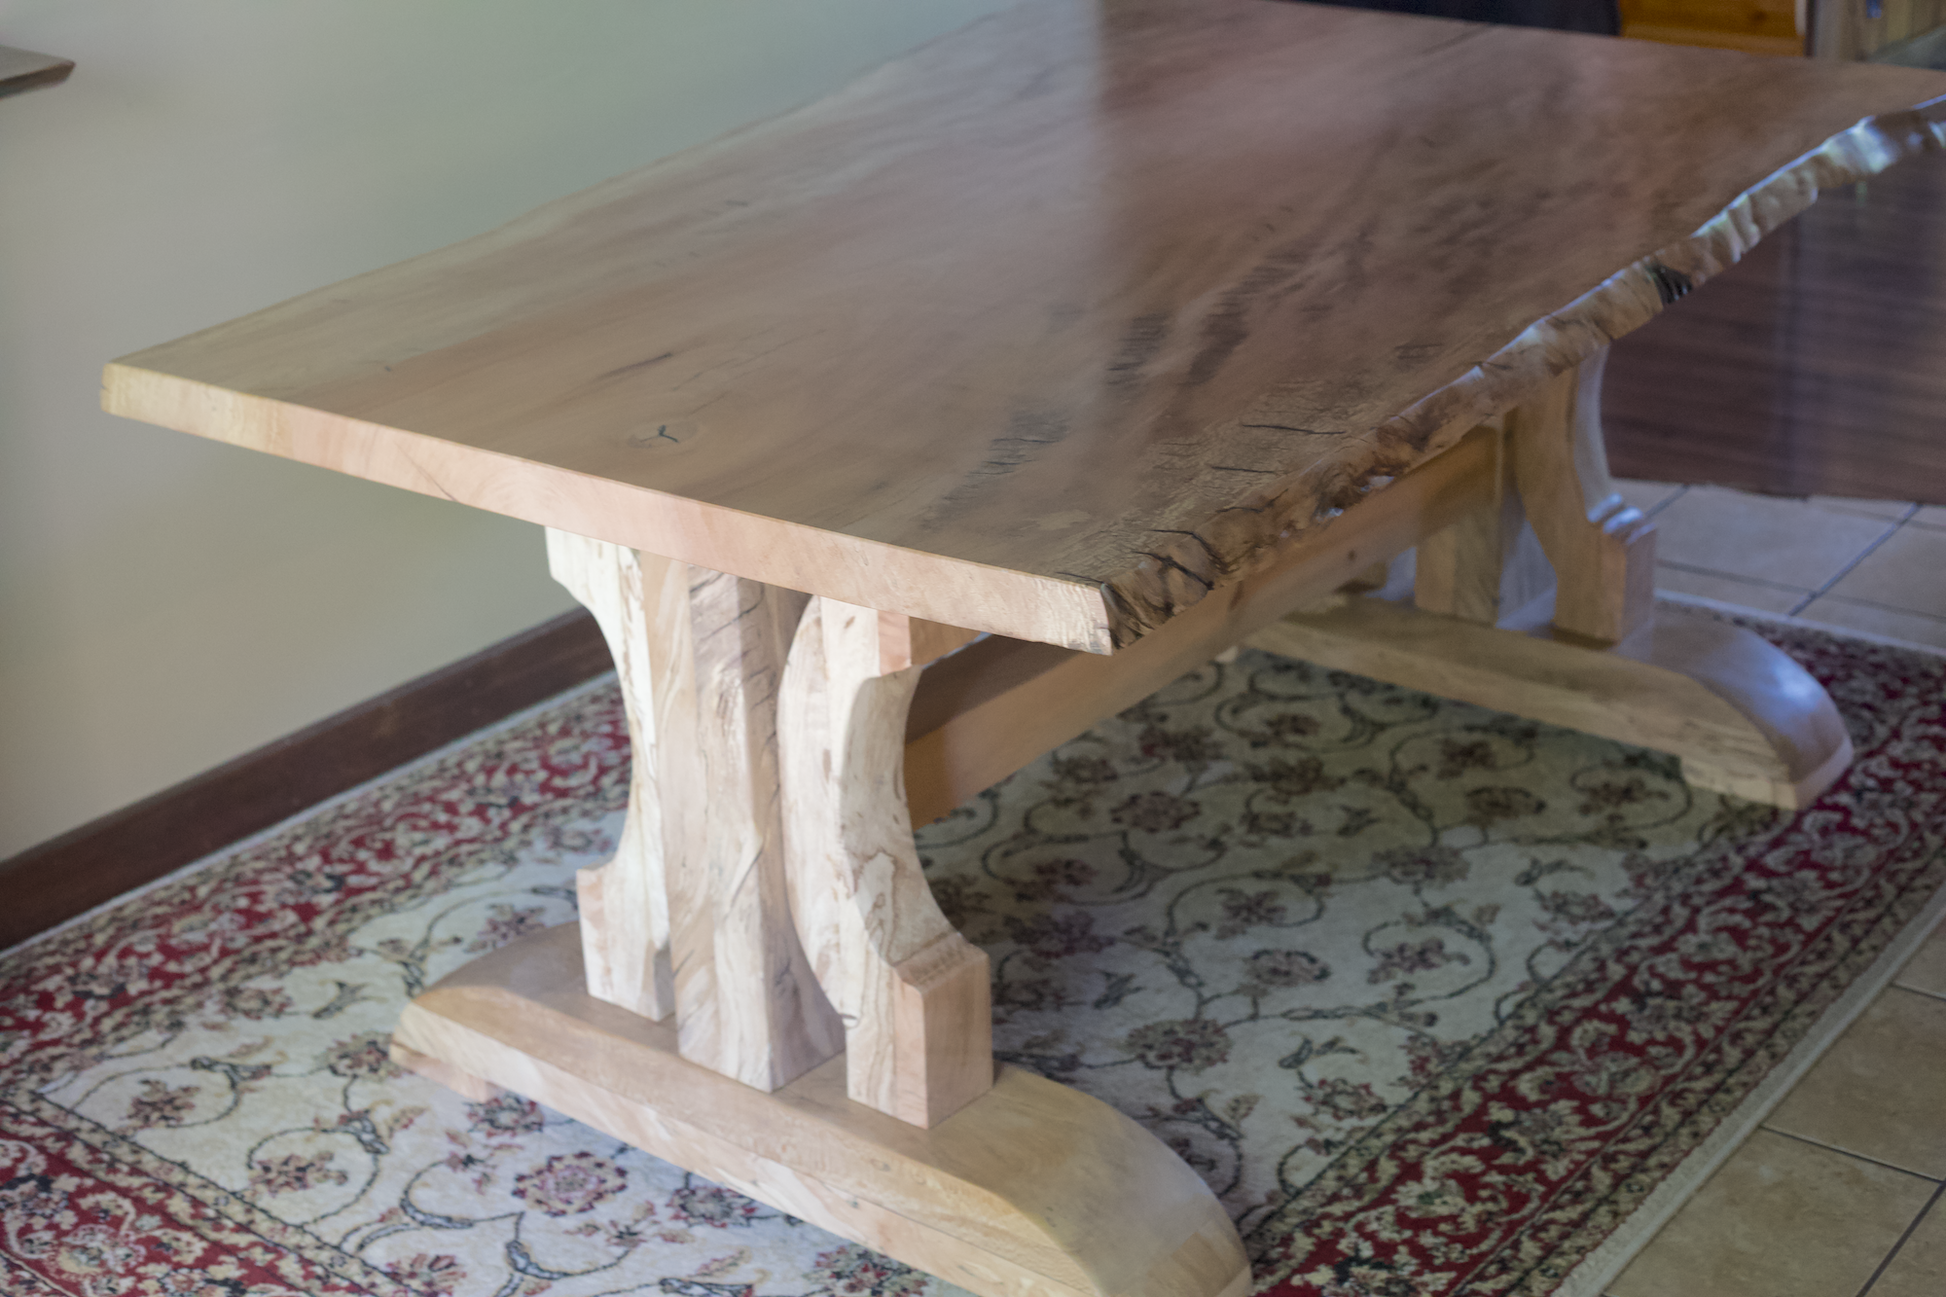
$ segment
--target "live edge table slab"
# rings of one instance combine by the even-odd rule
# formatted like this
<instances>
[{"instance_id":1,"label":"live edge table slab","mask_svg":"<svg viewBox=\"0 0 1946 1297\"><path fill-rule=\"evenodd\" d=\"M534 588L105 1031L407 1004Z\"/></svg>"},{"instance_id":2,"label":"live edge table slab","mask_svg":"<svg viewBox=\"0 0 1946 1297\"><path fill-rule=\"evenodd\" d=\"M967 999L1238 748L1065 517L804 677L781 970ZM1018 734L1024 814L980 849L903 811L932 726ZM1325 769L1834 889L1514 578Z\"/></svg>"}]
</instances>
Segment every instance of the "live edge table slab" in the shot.
<instances>
[{"instance_id":1,"label":"live edge table slab","mask_svg":"<svg viewBox=\"0 0 1946 1297\"><path fill-rule=\"evenodd\" d=\"M618 855L578 877L581 922L515 943L452 974L404 1010L394 1056L466 1093L505 1085L712 1179L984 1294L1238 1294L1249 1286L1247 1258L1215 1197L1159 1140L1092 1098L992 1061L987 959L944 921L918 868L909 828L1243 639L1678 753L1692 781L1793 806L1842 772L1850 750L1829 700L1805 674L1745 631L1650 613L1652 532L1608 490L1596 409L1603 347L1715 273L1816 196L1942 141L1946 78L1915 70L1785 60L1254 0L1035 0L934 43L818 103L552 204L498 230L109 365L108 410L545 524L552 570L596 614L614 651L634 741L631 802ZM1375 564L1418 548L1410 602L1342 599Z\"/></svg>"}]
</instances>

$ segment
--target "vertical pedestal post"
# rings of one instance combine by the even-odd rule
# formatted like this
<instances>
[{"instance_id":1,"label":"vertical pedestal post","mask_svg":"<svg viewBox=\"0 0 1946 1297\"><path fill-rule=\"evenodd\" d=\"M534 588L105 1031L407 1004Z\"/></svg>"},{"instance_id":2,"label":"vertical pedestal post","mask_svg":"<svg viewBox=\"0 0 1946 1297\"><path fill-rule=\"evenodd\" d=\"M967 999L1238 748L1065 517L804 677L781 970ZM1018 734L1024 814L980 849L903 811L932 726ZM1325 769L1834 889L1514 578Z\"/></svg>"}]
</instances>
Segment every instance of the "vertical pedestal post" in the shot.
<instances>
[{"instance_id":1,"label":"vertical pedestal post","mask_svg":"<svg viewBox=\"0 0 1946 1297\"><path fill-rule=\"evenodd\" d=\"M789 647L808 599L802 594L691 566L687 584L695 703L689 717L693 747L666 755L688 767L680 784L685 803L667 816L684 829L668 873L679 1041L684 1057L768 1092L842 1051L844 1032L818 984L792 923L786 878L786 844L779 787L778 712Z\"/></svg>"},{"instance_id":2,"label":"vertical pedestal post","mask_svg":"<svg viewBox=\"0 0 1946 1297\"><path fill-rule=\"evenodd\" d=\"M550 562L557 577L595 612L616 656L634 749L630 811L617 857L581 879L583 947L591 995L655 1019L673 1012L682 1056L763 1091L776 1090L843 1050L850 1098L919 1126L931 1126L987 1090L993 1078L988 960L944 920L919 869L903 787L904 720L920 670L912 660L941 629L560 533L550 533Z\"/></svg>"},{"instance_id":3,"label":"vertical pedestal post","mask_svg":"<svg viewBox=\"0 0 1946 1297\"><path fill-rule=\"evenodd\" d=\"M1576 367L1557 376L1539 395L1506 415L1516 489L1556 576L1554 629L1601 646L1619 642L1651 617L1654 599L1654 542L1652 526L1612 488L1600 422L1599 393L1608 352L1605 347Z\"/></svg>"},{"instance_id":4,"label":"vertical pedestal post","mask_svg":"<svg viewBox=\"0 0 1946 1297\"><path fill-rule=\"evenodd\" d=\"M807 596L550 529L550 570L597 617L616 660L633 747L629 812L616 858L577 879L589 994L655 1020L674 1013L682 1056L761 1090L772 1091L841 1051L844 1034L797 940L789 909L778 781L777 709L787 653Z\"/></svg>"},{"instance_id":5,"label":"vertical pedestal post","mask_svg":"<svg viewBox=\"0 0 1946 1297\"><path fill-rule=\"evenodd\" d=\"M986 1091L992 1083L990 972L987 955L964 939L942 915L921 872L913 842L903 783L905 718L921 667L889 670L881 635L884 617L870 609L815 597L799 625L784 680L780 730L791 902L802 944L811 954L820 982L845 1023L848 1096L918 1126L932 1126Z\"/></svg>"},{"instance_id":6,"label":"vertical pedestal post","mask_svg":"<svg viewBox=\"0 0 1946 1297\"><path fill-rule=\"evenodd\" d=\"M1615 645L1649 620L1653 612L1654 538L1652 526L1612 488L1600 424L1599 393L1607 353L1605 349L1557 377L1533 399L1507 412L1494 426L1498 459L1492 489L1476 501L1459 522L1419 544L1413 598L1417 608L1492 627L1554 589L1553 629L1572 640L1597 646Z\"/></svg>"},{"instance_id":7,"label":"vertical pedestal post","mask_svg":"<svg viewBox=\"0 0 1946 1297\"><path fill-rule=\"evenodd\" d=\"M1458 521L1420 542L1417 547L1413 595L1415 605L1422 610L1491 626L1554 589L1554 574L1527 519L1515 481L1513 445L1503 419L1477 430L1491 441L1493 462L1487 490L1466 509Z\"/></svg>"}]
</instances>

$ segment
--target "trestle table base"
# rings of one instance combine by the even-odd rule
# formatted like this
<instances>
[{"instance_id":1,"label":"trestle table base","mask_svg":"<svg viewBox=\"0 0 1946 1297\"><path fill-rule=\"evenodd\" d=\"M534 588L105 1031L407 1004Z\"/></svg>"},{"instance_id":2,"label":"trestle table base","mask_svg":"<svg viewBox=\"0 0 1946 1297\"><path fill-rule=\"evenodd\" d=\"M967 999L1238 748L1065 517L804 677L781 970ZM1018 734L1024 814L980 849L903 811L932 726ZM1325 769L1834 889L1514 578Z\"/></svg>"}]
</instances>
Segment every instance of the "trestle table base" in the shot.
<instances>
[{"instance_id":1,"label":"trestle table base","mask_svg":"<svg viewBox=\"0 0 1946 1297\"><path fill-rule=\"evenodd\" d=\"M1135 1122L1074 1089L992 1062L988 959L945 920L922 876L909 831L1238 642L1679 755L1690 783L1787 807L1802 806L1844 771L1852 752L1836 708L1813 679L1772 645L1727 622L1655 615L1653 529L1611 489L1599 432L1600 354L1503 415L1111 657L1007 639L966 645L967 632L748 580L558 531L548 535L552 571L596 614L615 653L634 754L629 815L615 859L579 874L581 921L526 938L456 971L408 1005L392 1041L396 1061L478 1099L496 1085L524 1094L668 1161L987 1297L1241 1297L1251 1282L1245 1250L1216 1197L1174 1153ZM1415 545L1419 553L1412 605L1332 593Z\"/></svg>"},{"instance_id":2,"label":"trestle table base","mask_svg":"<svg viewBox=\"0 0 1946 1297\"><path fill-rule=\"evenodd\" d=\"M848 1099L842 1054L768 1094L680 1056L674 1029L587 995L577 924L530 935L461 968L415 999L403 1013L392 1043L394 1061L478 1100L496 1086L518 1092L654 1155L987 1297L1241 1297L1250 1284L1249 1264L1228 1217L1203 1181L1154 1135L1100 1101L1012 1066L1000 1066L990 1090L925 1130Z\"/></svg>"}]
</instances>

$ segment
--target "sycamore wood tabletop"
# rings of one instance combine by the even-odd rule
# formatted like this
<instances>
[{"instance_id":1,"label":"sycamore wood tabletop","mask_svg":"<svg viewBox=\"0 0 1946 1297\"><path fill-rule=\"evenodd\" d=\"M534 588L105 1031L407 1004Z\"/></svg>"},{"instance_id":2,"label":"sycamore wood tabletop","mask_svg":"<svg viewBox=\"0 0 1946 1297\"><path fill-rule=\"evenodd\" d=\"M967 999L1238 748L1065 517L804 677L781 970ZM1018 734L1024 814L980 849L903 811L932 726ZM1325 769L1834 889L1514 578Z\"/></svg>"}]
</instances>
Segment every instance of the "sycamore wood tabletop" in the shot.
<instances>
[{"instance_id":1,"label":"sycamore wood tabletop","mask_svg":"<svg viewBox=\"0 0 1946 1297\"><path fill-rule=\"evenodd\" d=\"M1100 653L1135 641L1654 314L1810 202L1819 186L1854 180L1938 139L1946 77L1922 70L1796 61L1259 0L1035 0L935 42L817 103L540 208L498 230L114 362L105 375L108 410L466 503L737 576L888 612Z\"/></svg>"}]
</instances>

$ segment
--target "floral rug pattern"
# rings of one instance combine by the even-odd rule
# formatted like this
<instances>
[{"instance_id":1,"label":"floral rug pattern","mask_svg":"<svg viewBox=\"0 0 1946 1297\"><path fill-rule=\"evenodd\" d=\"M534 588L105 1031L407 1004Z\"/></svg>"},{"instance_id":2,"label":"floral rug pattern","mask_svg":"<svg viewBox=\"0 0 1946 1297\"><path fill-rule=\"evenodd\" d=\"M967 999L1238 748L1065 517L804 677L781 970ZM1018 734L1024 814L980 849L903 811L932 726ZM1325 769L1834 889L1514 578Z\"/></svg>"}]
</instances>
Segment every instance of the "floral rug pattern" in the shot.
<instances>
[{"instance_id":1,"label":"floral rug pattern","mask_svg":"<svg viewBox=\"0 0 1946 1297\"><path fill-rule=\"evenodd\" d=\"M1687 788L1670 759L1259 653L1194 673L983 794L919 836L941 905L994 959L998 1053L1117 1105L1178 1150L1228 1205L1252 1249L1260 1292L1348 1297L1547 1292L1699 1143L1946 881L1946 660L1795 629L1759 626L1827 683L1851 725L1859 762L1821 803L1796 818ZM403 1001L454 967L522 933L573 918L573 871L612 852L626 790L627 742L615 691L589 688L321 810L130 902L0 959L0 1292L123 1296L671 1294L699 1297L907 1297L958 1290L684 1172L509 1093L475 1105L391 1065L384 1041Z\"/></svg>"}]
</instances>

